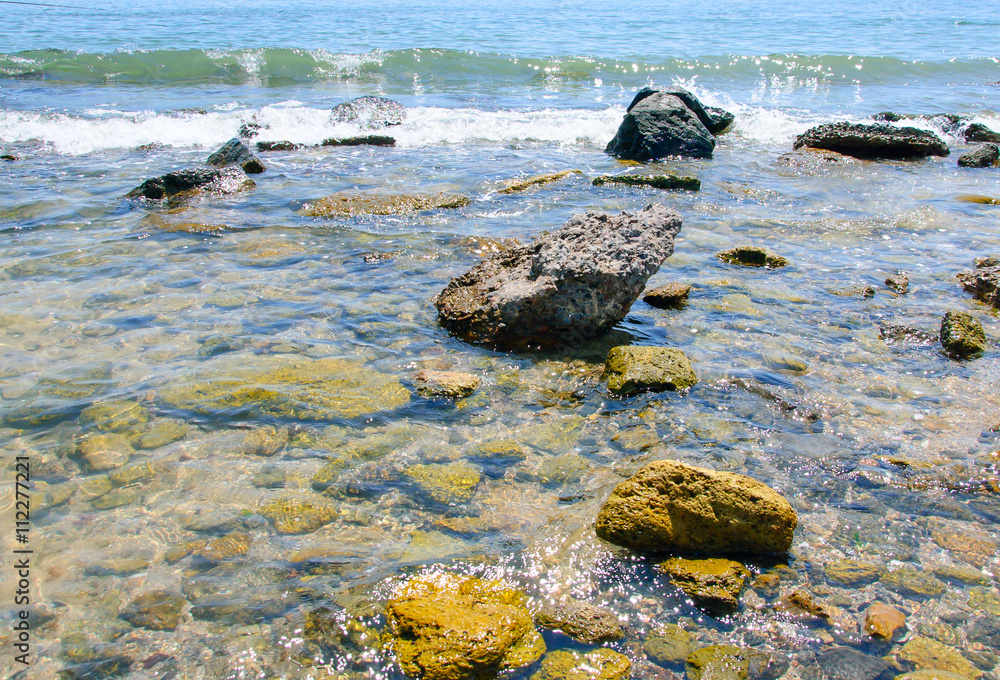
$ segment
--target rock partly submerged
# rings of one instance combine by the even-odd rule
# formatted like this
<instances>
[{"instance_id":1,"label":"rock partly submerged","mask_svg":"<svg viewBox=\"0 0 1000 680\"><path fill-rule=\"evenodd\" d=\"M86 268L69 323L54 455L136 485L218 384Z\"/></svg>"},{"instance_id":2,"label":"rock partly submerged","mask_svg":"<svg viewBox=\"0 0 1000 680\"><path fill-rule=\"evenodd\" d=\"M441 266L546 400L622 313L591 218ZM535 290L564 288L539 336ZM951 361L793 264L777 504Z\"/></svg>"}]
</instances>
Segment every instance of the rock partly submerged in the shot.
<instances>
[{"instance_id":1,"label":"rock partly submerged","mask_svg":"<svg viewBox=\"0 0 1000 680\"><path fill-rule=\"evenodd\" d=\"M382 97L372 96L363 96L342 103L332 108L330 116L330 122L335 124L342 123L354 123L363 129L375 129L402 124L406 114L405 107L399 102Z\"/></svg>"},{"instance_id":2,"label":"rock partly submerged","mask_svg":"<svg viewBox=\"0 0 1000 680\"><path fill-rule=\"evenodd\" d=\"M608 389L616 394L627 395L642 391L683 390L697 383L697 377L690 362L683 352L674 348L638 346L618 346L611 349L606 359L604 376L608 379Z\"/></svg>"},{"instance_id":3,"label":"rock partly submerged","mask_svg":"<svg viewBox=\"0 0 1000 680\"><path fill-rule=\"evenodd\" d=\"M346 217L368 215L379 216L405 214L437 209L454 209L464 207L470 204L470 199L462 195L445 193L426 195L400 194L383 194L379 193L361 194L344 192L331 195L313 202L305 204L296 214L307 217Z\"/></svg>"},{"instance_id":4,"label":"rock partly submerged","mask_svg":"<svg viewBox=\"0 0 1000 680\"><path fill-rule=\"evenodd\" d=\"M980 322L970 314L964 312L948 311L944 316L941 323L940 337L943 348L950 356L961 359L976 357L984 352L986 348L986 340L984 330Z\"/></svg>"},{"instance_id":5,"label":"rock partly submerged","mask_svg":"<svg viewBox=\"0 0 1000 680\"><path fill-rule=\"evenodd\" d=\"M691 93L680 88L661 90L647 87L639 91L628 108L626 114L615 135L606 148L607 153L622 159L644 161L673 155L700 158L711 158L715 147L715 135L725 130L735 120L733 115L720 109L707 108Z\"/></svg>"},{"instance_id":6,"label":"rock partly submerged","mask_svg":"<svg viewBox=\"0 0 1000 680\"><path fill-rule=\"evenodd\" d=\"M395 654L402 669L411 676L427 680L470 680L525 666L538 660L546 650L544 642L534 626L524 594L496 581L440 573L420 575L407 583L387 602L386 627L389 647Z\"/></svg>"},{"instance_id":7,"label":"rock partly submerged","mask_svg":"<svg viewBox=\"0 0 1000 680\"><path fill-rule=\"evenodd\" d=\"M152 200L181 197L198 193L203 194L228 195L252 190L257 186L240 167L227 167L225 168L193 168L170 173L147 180L130 191L125 197L132 199L146 198Z\"/></svg>"},{"instance_id":8,"label":"rock partly submerged","mask_svg":"<svg viewBox=\"0 0 1000 680\"><path fill-rule=\"evenodd\" d=\"M646 186L666 190L677 190L700 191L701 183L699 179L694 177L668 174L645 175L621 174L619 175L602 175L593 179L592 184L598 186L609 184L620 184L630 186Z\"/></svg>"},{"instance_id":9,"label":"rock partly submerged","mask_svg":"<svg viewBox=\"0 0 1000 680\"><path fill-rule=\"evenodd\" d=\"M247 146L238 138L233 138L227 142L219 149L207 158L207 164L219 168L234 166L239 166L246 174L259 174L265 172L266 168L257 156L253 154Z\"/></svg>"},{"instance_id":10,"label":"rock partly submerged","mask_svg":"<svg viewBox=\"0 0 1000 680\"><path fill-rule=\"evenodd\" d=\"M960 273L958 277L965 290L973 294L975 298L996 308L1000 309L1000 258L988 257L976 260L974 270Z\"/></svg>"},{"instance_id":11,"label":"rock partly submerged","mask_svg":"<svg viewBox=\"0 0 1000 680\"><path fill-rule=\"evenodd\" d=\"M975 149L960 156L957 162L960 167L980 168L989 167L997 164L1000 159L1000 148L995 144L982 144Z\"/></svg>"},{"instance_id":12,"label":"rock partly submerged","mask_svg":"<svg viewBox=\"0 0 1000 680\"><path fill-rule=\"evenodd\" d=\"M798 149L805 147L824 149L863 159L884 159L909 160L937 156L947 156L950 152L945 142L932 132L911 127L900 127L884 124L863 124L839 122L821 125L811 129L796 138L793 148Z\"/></svg>"},{"instance_id":13,"label":"rock partly submerged","mask_svg":"<svg viewBox=\"0 0 1000 680\"><path fill-rule=\"evenodd\" d=\"M493 255L463 275L453 279L435 300L441 324L464 340L512 349L569 344L602 334L624 318L650 278L673 251L674 238L682 226L677 212L653 203L637 213L614 215L596 213L574 216L559 230L541 236L530 245L517 245Z\"/></svg>"},{"instance_id":14,"label":"rock partly submerged","mask_svg":"<svg viewBox=\"0 0 1000 680\"><path fill-rule=\"evenodd\" d=\"M569 601L542 606L535 615L535 623L542 628L559 630L575 640L587 644L595 644L617 640L625 635L618 618L610 610L580 601Z\"/></svg>"},{"instance_id":15,"label":"rock partly submerged","mask_svg":"<svg viewBox=\"0 0 1000 680\"><path fill-rule=\"evenodd\" d=\"M541 174L523 179L516 179L505 182L503 186L497 190L497 194L511 194L520 192L530 188L552 183L574 175L582 174L581 170L566 170L557 172Z\"/></svg>"},{"instance_id":16,"label":"rock partly submerged","mask_svg":"<svg viewBox=\"0 0 1000 680\"><path fill-rule=\"evenodd\" d=\"M599 537L617 545L648 553L668 552L718 554L784 554L789 550L797 521L796 513L786 499L763 483L743 475L708 470L672 461L657 461L646 466L631 478L619 484L605 502L597 517L596 532Z\"/></svg>"}]
</instances>

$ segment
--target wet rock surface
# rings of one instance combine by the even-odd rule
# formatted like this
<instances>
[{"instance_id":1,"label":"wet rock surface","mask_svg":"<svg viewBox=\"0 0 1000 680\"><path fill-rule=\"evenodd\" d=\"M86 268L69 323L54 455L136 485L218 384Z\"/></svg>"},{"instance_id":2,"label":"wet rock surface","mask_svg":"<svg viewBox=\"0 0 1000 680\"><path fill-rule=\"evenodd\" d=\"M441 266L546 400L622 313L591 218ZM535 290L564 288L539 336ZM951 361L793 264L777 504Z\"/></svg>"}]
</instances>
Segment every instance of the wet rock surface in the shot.
<instances>
[{"instance_id":1,"label":"wet rock surface","mask_svg":"<svg viewBox=\"0 0 1000 680\"><path fill-rule=\"evenodd\" d=\"M718 253L717 257L720 261L728 264L757 267L765 267L774 269L786 266L789 262L783 257L772 254L763 248L752 246L740 246Z\"/></svg>"},{"instance_id":2,"label":"wet rock surface","mask_svg":"<svg viewBox=\"0 0 1000 680\"><path fill-rule=\"evenodd\" d=\"M848 647L835 647L824 651L817 655L816 661L821 670L821 676L826 680L889 680L897 674L893 666L881 658L868 655Z\"/></svg>"},{"instance_id":3,"label":"wet rock surface","mask_svg":"<svg viewBox=\"0 0 1000 680\"><path fill-rule=\"evenodd\" d=\"M977 260L975 270L960 273L958 277L964 288L978 299L1000 310L1000 260L990 257Z\"/></svg>"},{"instance_id":4,"label":"wet rock surface","mask_svg":"<svg viewBox=\"0 0 1000 680\"><path fill-rule=\"evenodd\" d=\"M470 201L467 197L455 194L418 195L414 194L370 194L338 193L304 205L297 214L308 217L346 217L370 215L395 215L406 214L429 210L446 209L456 209L469 205Z\"/></svg>"},{"instance_id":5,"label":"wet rock surface","mask_svg":"<svg viewBox=\"0 0 1000 680\"><path fill-rule=\"evenodd\" d=\"M700 607L712 614L730 614L738 610L740 604L739 598L749 582L751 574L741 563L721 558L697 559L673 558L659 564L659 568L669 576L673 584L682 590Z\"/></svg>"},{"instance_id":6,"label":"wet rock surface","mask_svg":"<svg viewBox=\"0 0 1000 680\"><path fill-rule=\"evenodd\" d=\"M701 181L694 177L661 174L649 175L621 174L623 175L602 175L593 179L592 184L596 186L611 184L619 184L629 186L646 186L666 190L676 190L699 191L701 187Z\"/></svg>"},{"instance_id":7,"label":"wet rock surface","mask_svg":"<svg viewBox=\"0 0 1000 680\"><path fill-rule=\"evenodd\" d=\"M266 167L239 138L233 138L227 142L219 149L207 158L206 164L220 168L232 166L239 166L246 174L259 174L265 172Z\"/></svg>"},{"instance_id":8,"label":"wet rock surface","mask_svg":"<svg viewBox=\"0 0 1000 680\"><path fill-rule=\"evenodd\" d=\"M549 652L543 657L540 669L530 676L532 680L626 680L630 675L631 663L628 657L609 649L602 648L584 653L565 650L557 650Z\"/></svg>"},{"instance_id":9,"label":"wet rock surface","mask_svg":"<svg viewBox=\"0 0 1000 680\"><path fill-rule=\"evenodd\" d=\"M940 336L942 346L949 355L960 359L973 358L982 354L986 349L986 342L985 333L980 322L970 314L962 312L949 311L944 316L941 323Z\"/></svg>"},{"instance_id":10,"label":"wet rock surface","mask_svg":"<svg viewBox=\"0 0 1000 680\"><path fill-rule=\"evenodd\" d=\"M981 168L989 167L997 164L1000 159L1000 148L995 144L983 144L975 149L960 156L957 162L960 167Z\"/></svg>"},{"instance_id":11,"label":"wet rock surface","mask_svg":"<svg viewBox=\"0 0 1000 680\"><path fill-rule=\"evenodd\" d=\"M484 343L511 348L572 343L601 334L625 317L647 281L673 251L673 240L682 225L678 214L655 203L634 214L624 213L614 216L601 213L590 213L572 218L564 227L525 246L515 246L495 255L449 283L435 301L441 324L467 341Z\"/></svg>"},{"instance_id":12,"label":"wet rock surface","mask_svg":"<svg viewBox=\"0 0 1000 680\"><path fill-rule=\"evenodd\" d=\"M253 190L256 185L241 168L229 167L220 169L190 169L169 173L146 181L129 192L126 197L132 199L144 198L154 200L180 196L195 192L210 194L228 195Z\"/></svg>"},{"instance_id":13,"label":"wet rock surface","mask_svg":"<svg viewBox=\"0 0 1000 680\"><path fill-rule=\"evenodd\" d=\"M697 377L690 362L683 352L674 348L653 347L619 346L611 349L606 359L604 376L608 382L608 390L619 395L627 395L642 391L683 390L697 383Z\"/></svg>"},{"instance_id":14,"label":"wet rock surface","mask_svg":"<svg viewBox=\"0 0 1000 680\"><path fill-rule=\"evenodd\" d=\"M499 582L445 574L433 574L415 578L398 590L385 607L389 644L398 657L400 665L407 674L429 680L459 680L521 667L539 660L545 650L545 645L535 628L523 594Z\"/></svg>"},{"instance_id":15,"label":"wet rock surface","mask_svg":"<svg viewBox=\"0 0 1000 680\"><path fill-rule=\"evenodd\" d=\"M553 173L548 173L537 175L524 179L511 180L505 183L501 188L496 191L500 194L512 194L521 192L531 188L549 184L576 175L582 174L581 170L566 170Z\"/></svg>"},{"instance_id":16,"label":"wet rock surface","mask_svg":"<svg viewBox=\"0 0 1000 680\"><path fill-rule=\"evenodd\" d=\"M137 597L122 610L121 617L135 626L147 628L151 630L174 630L178 625L183 609L187 603L184 597L176 593L163 590L154 590Z\"/></svg>"},{"instance_id":17,"label":"wet rock surface","mask_svg":"<svg viewBox=\"0 0 1000 680\"><path fill-rule=\"evenodd\" d=\"M455 371L438 371L429 369L418 372L415 376L418 391L425 396L437 396L455 399L468 396L477 390L481 383L481 378L472 374Z\"/></svg>"},{"instance_id":18,"label":"wet rock surface","mask_svg":"<svg viewBox=\"0 0 1000 680\"><path fill-rule=\"evenodd\" d=\"M568 602L545 605L537 611L534 618L536 625L542 628L559 630L575 640L588 644L595 644L619 639L625 634L618 619L611 610L580 601L570 601Z\"/></svg>"},{"instance_id":19,"label":"wet rock surface","mask_svg":"<svg viewBox=\"0 0 1000 680\"><path fill-rule=\"evenodd\" d=\"M782 496L766 485L743 475L707 470L671 461L659 461L647 465L634 476L616 487L599 512L596 524L597 535L607 541L643 552L745 553L780 554L789 550L797 521L796 513Z\"/></svg>"},{"instance_id":20,"label":"wet rock surface","mask_svg":"<svg viewBox=\"0 0 1000 680\"><path fill-rule=\"evenodd\" d=\"M910 127L899 127L883 124L874 125L856 124L842 122L822 125L811 129L796 138L793 148L798 149L805 147L824 149L863 159L890 159L907 160L923 158L930 156L947 156L950 152L945 142L932 132Z\"/></svg>"},{"instance_id":21,"label":"wet rock surface","mask_svg":"<svg viewBox=\"0 0 1000 680\"><path fill-rule=\"evenodd\" d=\"M693 96L678 90L660 91L645 88L636 95L614 137L608 144L605 150L608 154L627 160L646 161L669 156L680 156L698 158L711 158L715 147L715 138L698 114L687 105L692 102ZM716 120L706 114L710 122ZM705 114L699 103L698 108Z\"/></svg>"},{"instance_id":22,"label":"wet rock surface","mask_svg":"<svg viewBox=\"0 0 1000 680\"><path fill-rule=\"evenodd\" d=\"M673 282L648 290L643 296L643 301L654 307L667 309L683 305L689 296L692 286L684 283Z\"/></svg>"},{"instance_id":23,"label":"wet rock surface","mask_svg":"<svg viewBox=\"0 0 1000 680\"><path fill-rule=\"evenodd\" d=\"M686 660L686 669L688 680L748 680L750 672L749 650L733 645L715 645L701 648L691 653Z\"/></svg>"},{"instance_id":24,"label":"wet rock surface","mask_svg":"<svg viewBox=\"0 0 1000 680\"><path fill-rule=\"evenodd\" d=\"M328 138L323 140L320 145L323 147L360 146L369 146L392 147L396 146L396 138L384 135L365 135L342 138Z\"/></svg>"},{"instance_id":25,"label":"wet rock surface","mask_svg":"<svg viewBox=\"0 0 1000 680\"><path fill-rule=\"evenodd\" d=\"M972 123L966 127L963 135L966 142L985 142L989 143L1000 144L1000 132L997 132L980 123Z\"/></svg>"}]
</instances>

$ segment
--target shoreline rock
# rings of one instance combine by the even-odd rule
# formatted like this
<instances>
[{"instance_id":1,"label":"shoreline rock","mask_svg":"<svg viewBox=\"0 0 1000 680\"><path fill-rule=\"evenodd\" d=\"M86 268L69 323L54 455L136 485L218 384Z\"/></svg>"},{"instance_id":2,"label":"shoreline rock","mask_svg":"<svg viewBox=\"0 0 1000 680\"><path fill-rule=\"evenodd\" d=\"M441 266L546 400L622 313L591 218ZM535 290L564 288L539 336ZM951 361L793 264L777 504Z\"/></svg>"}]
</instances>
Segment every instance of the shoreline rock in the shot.
<instances>
[{"instance_id":1,"label":"shoreline rock","mask_svg":"<svg viewBox=\"0 0 1000 680\"><path fill-rule=\"evenodd\" d=\"M581 170L566 170L553 173L549 173L537 175L524 179L509 180L503 187L497 190L497 194L511 194L526 190L531 187L555 182L570 176L582 174Z\"/></svg>"},{"instance_id":2,"label":"shoreline rock","mask_svg":"<svg viewBox=\"0 0 1000 680\"><path fill-rule=\"evenodd\" d=\"M532 244L514 246L489 257L462 276L454 278L435 300L440 324L466 341L513 349L570 344L602 334L624 318L650 278L673 251L673 242L682 225L677 212L653 203L637 213L614 215L595 213L574 216L560 230L538 237Z\"/></svg>"},{"instance_id":3,"label":"shoreline rock","mask_svg":"<svg viewBox=\"0 0 1000 680\"><path fill-rule=\"evenodd\" d=\"M265 172L266 168L262 163L239 138L233 138L208 157L206 164L221 168L233 166L239 166L246 174L259 174Z\"/></svg>"},{"instance_id":4,"label":"shoreline rock","mask_svg":"<svg viewBox=\"0 0 1000 680\"><path fill-rule=\"evenodd\" d=\"M646 186L666 190L677 190L700 191L701 184L700 180L694 177L662 174L658 175L629 175L602 175L595 178L592 183L595 187L607 184L621 184L631 186Z\"/></svg>"},{"instance_id":5,"label":"shoreline rock","mask_svg":"<svg viewBox=\"0 0 1000 680\"><path fill-rule=\"evenodd\" d=\"M970 272L962 272L957 276L966 291L972 293L975 298L994 307L1000 309L1000 258L980 258L975 264L975 269Z\"/></svg>"},{"instance_id":6,"label":"shoreline rock","mask_svg":"<svg viewBox=\"0 0 1000 680\"><path fill-rule=\"evenodd\" d=\"M329 138L322 141L320 146L325 147L348 146L370 146L393 147L397 144L394 137L382 135L368 135L343 138Z\"/></svg>"},{"instance_id":7,"label":"shoreline rock","mask_svg":"<svg viewBox=\"0 0 1000 680\"><path fill-rule=\"evenodd\" d=\"M725 130L734 119L733 115L715 108L707 110L694 95L682 89L658 90L646 87L638 92L629 107L613 139L608 143L605 152L613 156L627 160L646 161L673 155L697 158L712 158L715 146L715 135Z\"/></svg>"},{"instance_id":8,"label":"shoreline rock","mask_svg":"<svg viewBox=\"0 0 1000 680\"><path fill-rule=\"evenodd\" d=\"M768 268L773 269L780 268L788 265L788 260L783 257L768 253L765 249L754 246L739 246L729 250L718 253L716 258L726 264Z\"/></svg>"},{"instance_id":9,"label":"shoreline rock","mask_svg":"<svg viewBox=\"0 0 1000 680\"><path fill-rule=\"evenodd\" d=\"M668 552L714 554L786 554L790 548L797 521L796 513L786 499L765 484L746 476L725 472L717 472L672 461L659 461L648 464L631 478L618 484L597 515L596 532L599 537L614 544L649 553Z\"/></svg>"},{"instance_id":10,"label":"shoreline rock","mask_svg":"<svg viewBox=\"0 0 1000 680\"><path fill-rule=\"evenodd\" d=\"M380 216L405 214L437 209L455 209L467 206L471 203L470 198L457 194L416 195L402 194L358 194L344 192L334 194L304 205L296 214L307 217L350 217L360 215L373 215Z\"/></svg>"},{"instance_id":11,"label":"shoreline rock","mask_svg":"<svg viewBox=\"0 0 1000 680\"><path fill-rule=\"evenodd\" d=\"M178 171L147 180L129 192L125 198L134 199L145 198L151 200L159 200L196 192L229 195L254 189L256 185L241 168L229 167L220 169L214 168L197 168Z\"/></svg>"},{"instance_id":12,"label":"shoreline rock","mask_svg":"<svg viewBox=\"0 0 1000 680\"><path fill-rule=\"evenodd\" d=\"M364 129L375 129L402 124L406 114L405 107L400 103L386 98L374 96L362 96L339 104L331 110L330 122L334 124L343 123L357 123Z\"/></svg>"},{"instance_id":13,"label":"shoreline rock","mask_svg":"<svg viewBox=\"0 0 1000 680\"><path fill-rule=\"evenodd\" d=\"M634 346L618 346L611 349L606 359L604 376L608 378L608 389L616 394L627 395L642 391L682 390L697 384L697 377L690 362L683 352L674 348Z\"/></svg>"},{"instance_id":14,"label":"shoreline rock","mask_svg":"<svg viewBox=\"0 0 1000 680\"><path fill-rule=\"evenodd\" d=\"M983 144L975 149L959 157L957 163L959 167L980 168L990 167L996 165L1000 159L1000 148L995 144Z\"/></svg>"},{"instance_id":15,"label":"shoreline rock","mask_svg":"<svg viewBox=\"0 0 1000 680\"><path fill-rule=\"evenodd\" d=\"M947 156L950 152L945 142L932 132L910 127L897 127L886 124L858 124L839 122L817 126L797 137L793 145L796 150L804 147L824 149L863 159L913 160L930 156Z\"/></svg>"},{"instance_id":16,"label":"shoreline rock","mask_svg":"<svg viewBox=\"0 0 1000 680\"><path fill-rule=\"evenodd\" d=\"M940 336L942 346L949 355L955 358L963 359L976 357L984 352L986 348L986 340L984 331L980 322L970 314L962 312L948 311L944 316L941 323Z\"/></svg>"},{"instance_id":17,"label":"shoreline rock","mask_svg":"<svg viewBox=\"0 0 1000 680\"><path fill-rule=\"evenodd\" d=\"M663 309L674 308L681 306L687 301L692 287L690 284L685 284L677 282L673 282L648 290L643 296L643 301L654 307Z\"/></svg>"}]
</instances>

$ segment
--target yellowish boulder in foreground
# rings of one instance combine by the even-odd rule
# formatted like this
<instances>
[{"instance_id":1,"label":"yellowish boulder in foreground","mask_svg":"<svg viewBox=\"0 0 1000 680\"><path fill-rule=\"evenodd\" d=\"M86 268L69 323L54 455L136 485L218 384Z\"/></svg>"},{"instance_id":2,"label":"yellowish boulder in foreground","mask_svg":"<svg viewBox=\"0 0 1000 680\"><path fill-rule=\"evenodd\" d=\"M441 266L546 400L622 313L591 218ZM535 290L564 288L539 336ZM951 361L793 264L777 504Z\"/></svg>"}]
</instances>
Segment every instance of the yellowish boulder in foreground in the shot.
<instances>
[{"instance_id":1,"label":"yellowish boulder in foreground","mask_svg":"<svg viewBox=\"0 0 1000 680\"><path fill-rule=\"evenodd\" d=\"M533 663L545 653L545 644L533 624L531 614L526 607L524 594L500 582L443 573L421 575L403 586L386 605L388 644L406 674L425 680L471 680Z\"/></svg>"},{"instance_id":2,"label":"yellowish boulder in foreground","mask_svg":"<svg viewBox=\"0 0 1000 680\"><path fill-rule=\"evenodd\" d=\"M617 545L651 553L666 552L716 554L736 553L781 554L790 550L794 530L797 525L797 515L787 500L765 484L744 475L708 470L672 461L657 461L646 466L631 478L618 484L599 512L596 522L596 532L599 537Z\"/></svg>"}]
</instances>

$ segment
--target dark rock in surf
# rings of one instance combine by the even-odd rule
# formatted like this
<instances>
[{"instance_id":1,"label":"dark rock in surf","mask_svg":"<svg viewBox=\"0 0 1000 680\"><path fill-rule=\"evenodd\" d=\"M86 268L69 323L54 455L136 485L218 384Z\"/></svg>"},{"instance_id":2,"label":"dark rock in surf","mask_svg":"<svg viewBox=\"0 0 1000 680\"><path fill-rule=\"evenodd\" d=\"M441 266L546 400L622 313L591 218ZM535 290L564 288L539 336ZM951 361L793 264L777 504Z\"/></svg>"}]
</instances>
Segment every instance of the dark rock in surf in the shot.
<instances>
[{"instance_id":1,"label":"dark rock in surf","mask_svg":"<svg viewBox=\"0 0 1000 680\"><path fill-rule=\"evenodd\" d=\"M262 141L256 143L257 150L262 152L279 151L291 151L305 148L305 145L295 143L288 141L282 141L270 142Z\"/></svg>"},{"instance_id":2,"label":"dark rock in surf","mask_svg":"<svg viewBox=\"0 0 1000 680\"><path fill-rule=\"evenodd\" d=\"M975 271L959 273L958 277L965 290L971 293L978 299L1000 310L1000 260L991 257L977 259Z\"/></svg>"},{"instance_id":3,"label":"dark rock in surf","mask_svg":"<svg viewBox=\"0 0 1000 680\"><path fill-rule=\"evenodd\" d=\"M948 311L944 316L941 325L940 337L942 346L949 355L957 359L973 358L983 353L986 348L986 340L984 330L980 322L970 314L963 312Z\"/></svg>"},{"instance_id":4,"label":"dark rock in surf","mask_svg":"<svg viewBox=\"0 0 1000 680\"><path fill-rule=\"evenodd\" d=\"M1000 144L1000 133L994 131L982 124L978 123L972 123L965 129L964 134L965 141L970 142L985 142L989 143Z\"/></svg>"},{"instance_id":5,"label":"dark rock in surf","mask_svg":"<svg viewBox=\"0 0 1000 680\"><path fill-rule=\"evenodd\" d=\"M974 150L962 155L958 160L959 167L981 168L994 166L1000 159L1000 148L995 144L982 144Z\"/></svg>"},{"instance_id":6,"label":"dark rock in surf","mask_svg":"<svg viewBox=\"0 0 1000 680\"><path fill-rule=\"evenodd\" d=\"M240 168L230 167L221 169L211 168L194 168L166 174L146 181L129 192L126 197L132 199L143 198L157 200L174 196L187 192L196 191L223 194L232 194L253 189L256 185Z\"/></svg>"},{"instance_id":7,"label":"dark rock in surf","mask_svg":"<svg viewBox=\"0 0 1000 680\"><path fill-rule=\"evenodd\" d=\"M405 107L400 103L386 98L371 96L363 96L337 105L331 110L330 122L334 124L343 123L358 123L362 128L373 129L402 124L405 117Z\"/></svg>"},{"instance_id":8,"label":"dark rock in surf","mask_svg":"<svg viewBox=\"0 0 1000 680\"><path fill-rule=\"evenodd\" d=\"M360 146L365 145L391 147L396 145L396 139L390 136L378 135L367 135L345 138L333 138L325 139L320 145L324 147L337 146Z\"/></svg>"},{"instance_id":9,"label":"dark rock in surf","mask_svg":"<svg viewBox=\"0 0 1000 680\"><path fill-rule=\"evenodd\" d=\"M660 92L678 97L698 118L703 125L715 136L724 132L735 119L735 115L720 108L714 107L705 107L695 95L681 87L675 87L665 90L659 90L649 87L645 87L638 92L628 107L627 112L631 112L636 105L645 99Z\"/></svg>"},{"instance_id":10,"label":"dark rock in surf","mask_svg":"<svg viewBox=\"0 0 1000 680\"><path fill-rule=\"evenodd\" d=\"M793 149L799 149L804 147L830 150L853 157L865 159L888 159L905 160L923 158L933 155L946 157L950 152L945 142L932 132L910 127L897 127L885 124L870 125L841 122L818 126L797 137Z\"/></svg>"},{"instance_id":11,"label":"dark rock in surf","mask_svg":"<svg viewBox=\"0 0 1000 680\"><path fill-rule=\"evenodd\" d=\"M264 165L239 138L233 138L208 157L207 164L220 168L234 166L239 166L248 174L261 174L267 169Z\"/></svg>"},{"instance_id":12,"label":"dark rock in surf","mask_svg":"<svg viewBox=\"0 0 1000 680\"><path fill-rule=\"evenodd\" d=\"M904 119L904 116L894 112L880 112L872 116L873 120L881 122L898 122Z\"/></svg>"},{"instance_id":13,"label":"dark rock in surf","mask_svg":"<svg viewBox=\"0 0 1000 680\"><path fill-rule=\"evenodd\" d=\"M518 245L493 255L463 275L453 279L435 300L440 324L467 341L514 349L570 344L602 334L624 318L650 278L673 251L674 238L681 228L681 218L675 211L653 203L637 213L614 215L595 213L574 216L560 230L541 236L530 245Z\"/></svg>"},{"instance_id":14,"label":"dark rock in surf","mask_svg":"<svg viewBox=\"0 0 1000 680\"><path fill-rule=\"evenodd\" d=\"M606 153L627 160L646 161L673 155L698 158L711 158L715 147L715 138L705 121L714 126L717 120L709 115L693 95L682 90L660 91L645 88L636 95L616 133L605 149ZM687 103L692 104L698 111L693 110Z\"/></svg>"}]
</instances>

